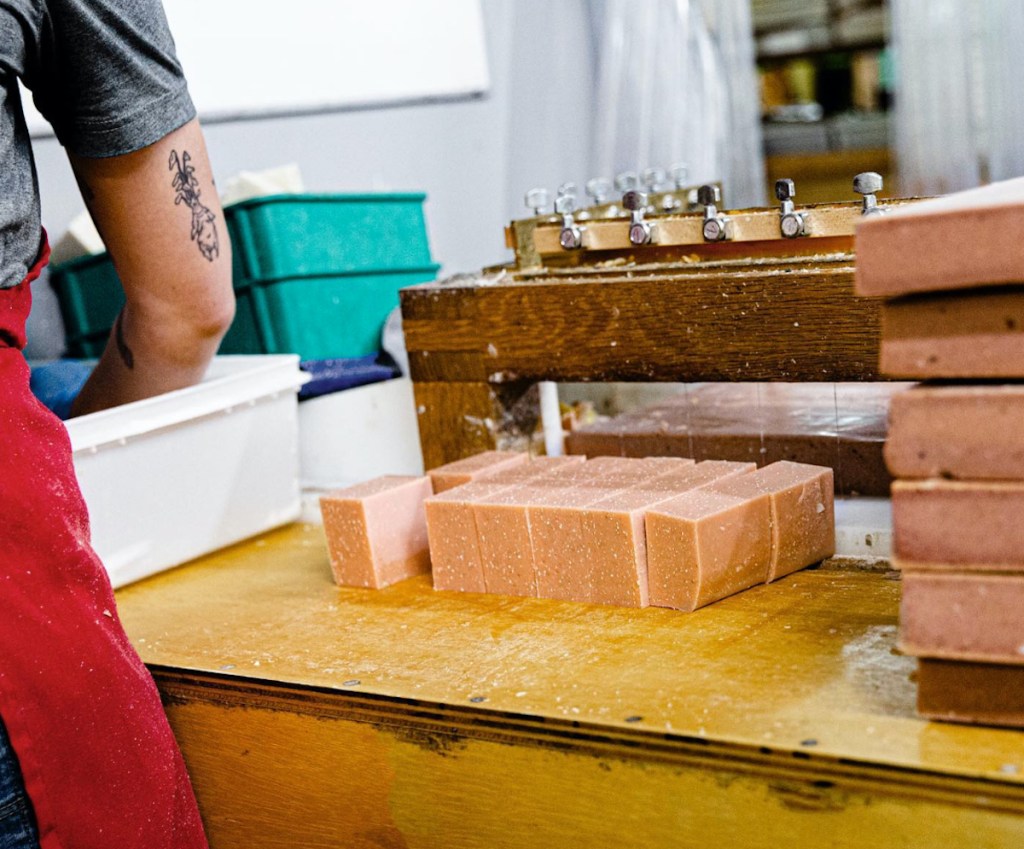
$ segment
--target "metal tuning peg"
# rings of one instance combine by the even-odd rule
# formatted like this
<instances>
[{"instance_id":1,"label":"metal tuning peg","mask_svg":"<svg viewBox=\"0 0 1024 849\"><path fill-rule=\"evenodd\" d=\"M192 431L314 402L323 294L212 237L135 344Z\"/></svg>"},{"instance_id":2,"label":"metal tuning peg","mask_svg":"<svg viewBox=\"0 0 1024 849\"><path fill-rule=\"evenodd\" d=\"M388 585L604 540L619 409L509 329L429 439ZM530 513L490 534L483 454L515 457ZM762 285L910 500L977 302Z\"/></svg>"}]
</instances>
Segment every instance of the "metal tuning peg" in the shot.
<instances>
[{"instance_id":1,"label":"metal tuning peg","mask_svg":"<svg viewBox=\"0 0 1024 849\"><path fill-rule=\"evenodd\" d=\"M572 182L566 182L559 186L556 192L556 197L570 196L574 197L578 195L578 188L576 183Z\"/></svg>"},{"instance_id":2,"label":"metal tuning peg","mask_svg":"<svg viewBox=\"0 0 1024 849\"><path fill-rule=\"evenodd\" d=\"M728 216L719 213L715 205L721 201L721 191L716 185L703 185L698 190L698 201L704 208L703 236L706 241L714 242L732 239L732 223Z\"/></svg>"},{"instance_id":3,"label":"metal tuning peg","mask_svg":"<svg viewBox=\"0 0 1024 849\"><path fill-rule=\"evenodd\" d=\"M524 201L525 205L532 211L534 216L539 216L543 214L550 201L549 190L542 188L533 188L526 193Z\"/></svg>"},{"instance_id":4,"label":"metal tuning peg","mask_svg":"<svg viewBox=\"0 0 1024 849\"><path fill-rule=\"evenodd\" d=\"M612 189L612 182L606 178L599 178L589 179L585 185L585 192L592 200L594 205L600 205L605 203L610 194Z\"/></svg>"},{"instance_id":5,"label":"metal tuning peg","mask_svg":"<svg viewBox=\"0 0 1024 849\"><path fill-rule=\"evenodd\" d=\"M579 249L582 245L584 229L580 227L575 223L573 214L576 210L575 196L570 194L564 194L556 198L554 208L556 213L562 217L562 227L559 237L560 246L566 250L572 250Z\"/></svg>"},{"instance_id":6,"label":"metal tuning peg","mask_svg":"<svg viewBox=\"0 0 1024 849\"><path fill-rule=\"evenodd\" d=\"M862 215L875 215L884 214L884 209L878 205L876 195L883 187L883 179L881 175L875 172L864 172L855 176L853 183L853 190L863 196Z\"/></svg>"},{"instance_id":7,"label":"metal tuning peg","mask_svg":"<svg viewBox=\"0 0 1024 849\"><path fill-rule=\"evenodd\" d=\"M775 181L775 194L780 203L780 230L783 237L792 239L807 235L807 225L805 213L796 212L794 203L792 199L795 195L795 184L793 180L788 178Z\"/></svg>"},{"instance_id":8,"label":"metal tuning peg","mask_svg":"<svg viewBox=\"0 0 1024 849\"><path fill-rule=\"evenodd\" d=\"M662 211L667 213L681 211L686 206L686 198L684 192L689 169L683 164L677 164L672 166L668 175L671 181L672 188L662 196Z\"/></svg>"},{"instance_id":9,"label":"metal tuning peg","mask_svg":"<svg viewBox=\"0 0 1024 849\"><path fill-rule=\"evenodd\" d=\"M624 193L622 201L623 207L631 212L631 220L629 232L629 238L632 245L639 246L655 242L655 228L650 222L643 220L649 197L644 193L636 190L631 190Z\"/></svg>"},{"instance_id":10,"label":"metal tuning peg","mask_svg":"<svg viewBox=\"0 0 1024 849\"><path fill-rule=\"evenodd\" d=\"M628 171L617 174L614 180L614 188L621 194L637 189L639 185L637 174L631 171Z\"/></svg>"},{"instance_id":11,"label":"metal tuning peg","mask_svg":"<svg viewBox=\"0 0 1024 849\"><path fill-rule=\"evenodd\" d=\"M685 188L688 175L688 166L681 163L671 166L670 173L675 190L679 190Z\"/></svg>"},{"instance_id":12,"label":"metal tuning peg","mask_svg":"<svg viewBox=\"0 0 1024 849\"><path fill-rule=\"evenodd\" d=\"M641 181L648 191L652 193L657 192L666 182L667 176L664 169L655 167L646 169L641 173Z\"/></svg>"}]
</instances>

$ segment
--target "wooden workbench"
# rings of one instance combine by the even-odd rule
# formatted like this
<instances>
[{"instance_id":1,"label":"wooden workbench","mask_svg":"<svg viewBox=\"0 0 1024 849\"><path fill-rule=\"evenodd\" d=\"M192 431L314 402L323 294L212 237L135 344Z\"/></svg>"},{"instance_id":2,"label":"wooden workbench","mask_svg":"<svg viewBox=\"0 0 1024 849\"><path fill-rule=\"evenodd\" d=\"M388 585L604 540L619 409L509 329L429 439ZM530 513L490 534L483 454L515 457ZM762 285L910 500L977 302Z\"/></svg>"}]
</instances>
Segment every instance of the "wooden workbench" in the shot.
<instances>
[{"instance_id":1,"label":"wooden workbench","mask_svg":"<svg viewBox=\"0 0 1024 849\"><path fill-rule=\"evenodd\" d=\"M332 583L321 528L295 525L119 591L120 612L129 633L157 679L190 769L213 849L265 847L662 847L1015 847L1024 844L1024 733L929 723L914 716L913 660L894 653L899 583L888 573L824 567L754 589L691 614L433 591L424 577L381 591L336 588Z\"/></svg>"}]
</instances>

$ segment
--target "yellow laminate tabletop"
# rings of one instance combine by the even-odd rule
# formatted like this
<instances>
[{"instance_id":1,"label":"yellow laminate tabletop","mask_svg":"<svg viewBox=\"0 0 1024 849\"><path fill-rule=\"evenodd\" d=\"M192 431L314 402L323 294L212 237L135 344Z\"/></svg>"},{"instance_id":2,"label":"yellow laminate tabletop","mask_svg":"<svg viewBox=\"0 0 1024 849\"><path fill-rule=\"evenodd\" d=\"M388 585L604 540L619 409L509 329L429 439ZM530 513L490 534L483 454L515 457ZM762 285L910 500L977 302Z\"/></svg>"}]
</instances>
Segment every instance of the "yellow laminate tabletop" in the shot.
<instances>
[{"instance_id":1,"label":"yellow laminate tabletop","mask_svg":"<svg viewBox=\"0 0 1024 849\"><path fill-rule=\"evenodd\" d=\"M661 740L706 740L742 751L792 751L823 762L852 763L986 781L1016 797L1024 780L1024 733L928 722L915 717L914 660L896 653L899 582L893 574L825 567L796 574L688 614L654 608L639 610L497 596L435 592L425 576L380 591L339 588L332 583L322 529L297 523L119 591L119 614L146 663L163 669L331 692L451 706L534 720L570 722L584 734L587 728Z\"/></svg>"}]
</instances>

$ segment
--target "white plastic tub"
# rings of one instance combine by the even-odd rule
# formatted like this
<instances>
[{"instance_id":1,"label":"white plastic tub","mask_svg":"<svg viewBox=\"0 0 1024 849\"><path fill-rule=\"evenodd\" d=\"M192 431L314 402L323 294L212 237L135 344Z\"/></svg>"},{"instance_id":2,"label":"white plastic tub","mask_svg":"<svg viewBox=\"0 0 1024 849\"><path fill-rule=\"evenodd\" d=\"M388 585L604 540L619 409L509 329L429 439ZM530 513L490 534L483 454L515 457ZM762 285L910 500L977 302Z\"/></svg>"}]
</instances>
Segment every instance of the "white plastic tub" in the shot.
<instances>
[{"instance_id":1,"label":"white plastic tub","mask_svg":"<svg viewBox=\"0 0 1024 849\"><path fill-rule=\"evenodd\" d=\"M116 588L298 518L300 509L297 390L309 378L300 371L296 355L216 357L205 380L197 386L67 421L76 470L90 514L93 544L104 563Z\"/></svg>"},{"instance_id":2,"label":"white plastic tub","mask_svg":"<svg viewBox=\"0 0 1024 849\"><path fill-rule=\"evenodd\" d=\"M423 475L423 465L412 384L406 377L390 380L336 392L303 401L299 406L300 448L300 465L303 493L303 521L320 523L319 497L323 492L352 485L384 474Z\"/></svg>"}]
</instances>

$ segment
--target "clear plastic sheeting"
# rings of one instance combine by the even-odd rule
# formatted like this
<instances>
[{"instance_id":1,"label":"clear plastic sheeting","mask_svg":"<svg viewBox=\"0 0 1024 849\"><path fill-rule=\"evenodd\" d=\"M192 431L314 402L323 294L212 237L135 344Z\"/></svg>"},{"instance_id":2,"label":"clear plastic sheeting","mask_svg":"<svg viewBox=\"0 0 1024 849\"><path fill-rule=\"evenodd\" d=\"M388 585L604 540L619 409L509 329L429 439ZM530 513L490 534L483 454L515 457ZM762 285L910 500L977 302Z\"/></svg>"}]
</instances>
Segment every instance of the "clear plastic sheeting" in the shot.
<instances>
[{"instance_id":1,"label":"clear plastic sheeting","mask_svg":"<svg viewBox=\"0 0 1024 849\"><path fill-rule=\"evenodd\" d=\"M690 183L722 180L730 207L763 204L764 167L750 0L644 0L609 0L593 6L598 68L592 166L596 173L608 174L686 164Z\"/></svg>"},{"instance_id":2,"label":"clear plastic sheeting","mask_svg":"<svg viewBox=\"0 0 1024 849\"><path fill-rule=\"evenodd\" d=\"M980 0L966 4L963 0L892 0L892 34L896 68L894 131L901 195L934 195L970 188L982 182L1024 175L1024 101L1019 94L1024 72L1019 49L1024 40L1024 5L1017 0Z\"/></svg>"},{"instance_id":3,"label":"clear plastic sheeting","mask_svg":"<svg viewBox=\"0 0 1024 849\"><path fill-rule=\"evenodd\" d=\"M1001 180L1024 175L1024 99L1021 95L1024 72L1020 47L1024 44L1024 4L1017 0L987 0L980 4L982 16L981 37L983 41L983 61L986 72L984 88L988 100L984 101L987 116L988 142L988 177L992 180Z\"/></svg>"}]
</instances>

